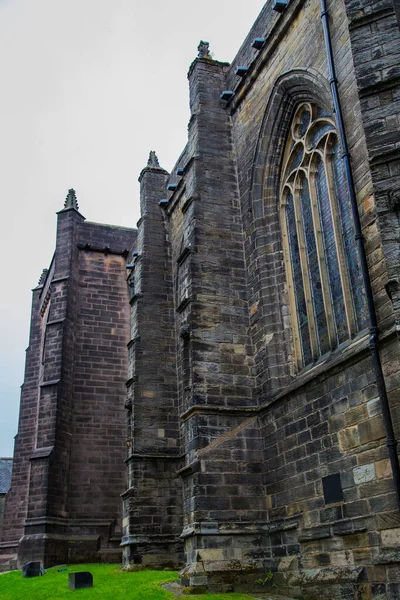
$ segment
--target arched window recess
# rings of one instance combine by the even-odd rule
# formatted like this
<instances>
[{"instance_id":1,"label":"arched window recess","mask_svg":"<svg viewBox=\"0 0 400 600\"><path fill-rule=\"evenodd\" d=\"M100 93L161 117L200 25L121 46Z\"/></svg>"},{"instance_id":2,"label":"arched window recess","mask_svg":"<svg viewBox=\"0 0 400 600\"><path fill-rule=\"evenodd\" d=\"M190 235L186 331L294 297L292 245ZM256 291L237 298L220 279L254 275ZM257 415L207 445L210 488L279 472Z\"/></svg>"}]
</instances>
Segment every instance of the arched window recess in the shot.
<instances>
[{"instance_id":1,"label":"arched window recess","mask_svg":"<svg viewBox=\"0 0 400 600\"><path fill-rule=\"evenodd\" d=\"M366 308L354 238L354 231L347 189L343 171L335 123L330 114L322 107L306 102L298 106L292 121L283 159L280 184L280 197L283 244L297 368L309 365L350 338L367 325Z\"/></svg>"}]
</instances>

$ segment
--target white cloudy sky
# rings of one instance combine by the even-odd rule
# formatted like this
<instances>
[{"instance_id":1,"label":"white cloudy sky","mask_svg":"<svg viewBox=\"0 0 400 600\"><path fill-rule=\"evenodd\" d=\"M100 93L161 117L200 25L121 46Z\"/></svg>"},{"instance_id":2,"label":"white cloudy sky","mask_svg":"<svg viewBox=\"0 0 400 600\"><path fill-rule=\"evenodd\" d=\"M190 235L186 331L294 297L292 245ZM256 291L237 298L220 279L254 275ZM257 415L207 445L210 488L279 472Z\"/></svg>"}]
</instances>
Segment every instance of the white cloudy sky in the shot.
<instances>
[{"instance_id":1,"label":"white cloudy sky","mask_svg":"<svg viewBox=\"0 0 400 600\"><path fill-rule=\"evenodd\" d=\"M200 39L208 40L216 60L231 61L263 5L264 0L119 0L0 0L0 158L2 287L0 310L0 456L11 456L17 427L20 386L22 382L28 335L31 289L52 257L56 221L55 212L61 209L69 186L76 189L81 212L88 220L134 226L138 218L138 174L147 161L149 149L156 149L162 166L170 170L185 144L188 118L188 92L186 75Z\"/></svg>"}]
</instances>

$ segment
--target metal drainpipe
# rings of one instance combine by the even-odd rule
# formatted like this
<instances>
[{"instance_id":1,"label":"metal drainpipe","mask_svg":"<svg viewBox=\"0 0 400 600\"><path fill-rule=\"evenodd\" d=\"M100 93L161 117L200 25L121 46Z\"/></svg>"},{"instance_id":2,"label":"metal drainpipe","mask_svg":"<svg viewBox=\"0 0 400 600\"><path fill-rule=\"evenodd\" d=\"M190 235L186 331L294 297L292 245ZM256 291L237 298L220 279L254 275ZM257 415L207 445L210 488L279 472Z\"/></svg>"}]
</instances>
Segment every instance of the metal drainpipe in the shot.
<instances>
[{"instance_id":1,"label":"metal drainpipe","mask_svg":"<svg viewBox=\"0 0 400 600\"><path fill-rule=\"evenodd\" d=\"M369 344L376 378L378 393L381 405L386 435L386 444L388 448L396 494L398 506L400 510L400 470L397 449L397 442L394 435L393 425L379 351L379 331L367 261L363 240L352 172L350 162L350 158L344 126L340 100L338 90L329 24L329 16L325 0L320 0L322 21L328 64L331 91L342 151L342 156L349 193L355 229L355 236L362 273L363 282L366 296L370 325L370 340Z\"/></svg>"}]
</instances>

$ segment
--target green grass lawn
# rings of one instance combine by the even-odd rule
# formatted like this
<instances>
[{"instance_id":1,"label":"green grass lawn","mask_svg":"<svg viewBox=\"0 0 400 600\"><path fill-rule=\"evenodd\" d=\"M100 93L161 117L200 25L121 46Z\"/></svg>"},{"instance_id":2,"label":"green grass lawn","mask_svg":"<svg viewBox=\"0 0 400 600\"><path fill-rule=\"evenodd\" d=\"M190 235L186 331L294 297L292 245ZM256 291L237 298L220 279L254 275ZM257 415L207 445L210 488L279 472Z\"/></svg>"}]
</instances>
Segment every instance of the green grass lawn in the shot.
<instances>
[{"instance_id":1,"label":"green grass lawn","mask_svg":"<svg viewBox=\"0 0 400 600\"><path fill-rule=\"evenodd\" d=\"M90 600L94 599L111 600L176 600L176 596L161 587L160 583L177 580L177 572L167 571L150 571L120 572L120 565L104 565L93 564L89 565L77 565L69 566L66 572L58 572L57 568L48 569L45 576L30 578L23 578L20 571L14 571L0 576L0 600L62 600L67 599ZM68 590L68 572L74 571L90 571L93 576L94 587L78 590ZM205 594L207 595L181 596L181 600L185 598L193 598L204 600L250 600L250 596L239 594Z\"/></svg>"}]
</instances>

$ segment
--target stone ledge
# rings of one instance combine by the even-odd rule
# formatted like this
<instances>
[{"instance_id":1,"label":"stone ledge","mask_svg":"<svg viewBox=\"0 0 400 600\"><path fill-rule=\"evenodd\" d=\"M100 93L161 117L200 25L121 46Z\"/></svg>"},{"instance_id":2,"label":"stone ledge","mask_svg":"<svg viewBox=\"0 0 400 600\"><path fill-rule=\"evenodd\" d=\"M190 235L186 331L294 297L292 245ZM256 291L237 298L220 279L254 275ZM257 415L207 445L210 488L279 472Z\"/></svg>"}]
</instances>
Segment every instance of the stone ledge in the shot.
<instances>
[{"instance_id":1,"label":"stone ledge","mask_svg":"<svg viewBox=\"0 0 400 600\"><path fill-rule=\"evenodd\" d=\"M192 298L185 298L179 305L176 309L176 312L179 313L183 312L184 309L192 302Z\"/></svg>"},{"instance_id":2,"label":"stone ledge","mask_svg":"<svg viewBox=\"0 0 400 600\"><path fill-rule=\"evenodd\" d=\"M207 535L231 536L268 535L275 533L293 530L298 528L298 521L294 521L273 525L263 522L250 522L240 521L220 522L212 520L208 521L204 520L185 525L180 536L182 539L196 535Z\"/></svg>"},{"instance_id":3,"label":"stone ledge","mask_svg":"<svg viewBox=\"0 0 400 600\"><path fill-rule=\"evenodd\" d=\"M48 517L26 518L24 525L26 526L47 525L59 525L65 527L80 527L84 526L89 527L105 527L109 528L113 524L113 520L101 519L79 518L73 519L58 517Z\"/></svg>"},{"instance_id":4,"label":"stone ledge","mask_svg":"<svg viewBox=\"0 0 400 600\"><path fill-rule=\"evenodd\" d=\"M24 535L21 541L31 540L35 541L44 540L55 540L76 542L77 541L94 541L99 542L101 538L100 534L96 534L92 535L88 534L84 535L74 535L58 533L38 533L32 534Z\"/></svg>"},{"instance_id":5,"label":"stone ledge","mask_svg":"<svg viewBox=\"0 0 400 600\"><path fill-rule=\"evenodd\" d=\"M210 405L194 405L178 416L184 421L197 414L215 414L233 416L247 416L255 414L260 408L256 406L252 407L247 406L243 407L212 406Z\"/></svg>"},{"instance_id":6,"label":"stone ledge","mask_svg":"<svg viewBox=\"0 0 400 600\"><path fill-rule=\"evenodd\" d=\"M299 535L298 542L305 542L322 539L326 539L332 537L331 531L330 530L330 526L323 526L323 527L308 529L310 530L303 530L303 533Z\"/></svg>"},{"instance_id":7,"label":"stone ledge","mask_svg":"<svg viewBox=\"0 0 400 600\"><path fill-rule=\"evenodd\" d=\"M141 341L141 340L140 336L136 336L136 337L131 339L127 344L127 348L129 349L136 344Z\"/></svg>"},{"instance_id":8,"label":"stone ledge","mask_svg":"<svg viewBox=\"0 0 400 600\"><path fill-rule=\"evenodd\" d=\"M188 210L189 207L193 202L195 198L192 196L190 196L190 197L186 199L181 208L183 214L184 213Z\"/></svg>"},{"instance_id":9,"label":"stone ledge","mask_svg":"<svg viewBox=\"0 0 400 600\"><path fill-rule=\"evenodd\" d=\"M56 380L51 380L43 382L40 385L39 383L39 387L44 387L56 385L62 381L59 379L54 379Z\"/></svg>"},{"instance_id":10,"label":"stone ledge","mask_svg":"<svg viewBox=\"0 0 400 600\"><path fill-rule=\"evenodd\" d=\"M142 294L138 293L136 294L135 294L130 298L129 303L131 306L142 297Z\"/></svg>"},{"instance_id":11,"label":"stone ledge","mask_svg":"<svg viewBox=\"0 0 400 600\"><path fill-rule=\"evenodd\" d=\"M362 521L359 523L351 521L340 521L333 525L332 530L333 534L339 536L343 536L350 535L367 531L368 528L366 524Z\"/></svg>"},{"instance_id":12,"label":"stone ledge","mask_svg":"<svg viewBox=\"0 0 400 600\"><path fill-rule=\"evenodd\" d=\"M185 247L176 260L177 264L180 265L185 261L192 252L192 248L188 246L186 247Z\"/></svg>"},{"instance_id":13,"label":"stone ledge","mask_svg":"<svg viewBox=\"0 0 400 600\"><path fill-rule=\"evenodd\" d=\"M179 537L172 534L143 534L130 535L122 537L120 546L122 547L127 546L133 544L151 544L158 543L162 544L169 543L181 543Z\"/></svg>"},{"instance_id":14,"label":"stone ledge","mask_svg":"<svg viewBox=\"0 0 400 600\"><path fill-rule=\"evenodd\" d=\"M156 460L161 459L166 460L171 459L178 460L182 459L186 455L178 454L156 453L147 453L133 452L124 462L128 462L132 459L152 459Z\"/></svg>"},{"instance_id":15,"label":"stone ledge","mask_svg":"<svg viewBox=\"0 0 400 600\"><path fill-rule=\"evenodd\" d=\"M46 322L46 327L52 326L54 325L63 323L66 319L64 318L59 319Z\"/></svg>"},{"instance_id":16,"label":"stone ledge","mask_svg":"<svg viewBox=\"0 0 400 600\"><path fill-rule=\"evenodd\" d=\"M122 499L123 500L127 499L134 496L135 492L135 487L133 486L124 491L120 496Z\"/></svg>"},{"instance_id":17,"label":"stone ledge","mask_svg":"<svg viewBox=\"0 0 400 600\"><path fill-rule=\"evenodd\" d=\"M196 460L192 462L180 469L176 471L176 474L182 477L186 477L192 474L200 471L200 460Z\"/></svg>"},{"instance_id":18,"label":"stone ledge","mask_svg":"<svg viewBox=\"0 0 400 600\"><path fill-rule=\"evenodd\" d=\"M17 548L19 544L19 540L13 540L11 541L6 541L0 542L0 550L2 550L10 548Z\"/></svg>"},{"instance_id":19,"label":"stone ledge","mask_svg":"<svg viewBox=\"0 0 400 600\"><path fill-rule=\"evenodd\" d=\"M59 283L64 282L69 280L69 276L65 276L61 277L53 278L51 281L52 285L54 283Z\"/></svg>"},{"instance_id":20,"label":"stone ledge","mask_svg":"<svg viewBox=\"0 0 400 600\"><path fill-rule=\"evenodd\" d=\"M373 12L369 14L365 14L360 17L357 16L349 20L349 30L351 31L358 28L363 26L368 25L377 21L385 18L389 16L394 15L394 11L393 8L381 8L383 9L378 9Z\"/></svg>"},{"instance_id":21,"label":"stone ledge","mask_svg":"<svg viewBox=\"0 0 400 600\"><path fill-rule=\"evenodd\" d=\"M29 460L33 460L45 458L48 458L54 449L54 446L48 446L50 447L37 448L32 452L29 458Z\"/></svg>"},{"instance_id":22,"label":"stone ledge","mask_svg":"<svg viewBox=\"0 0 400 600\"><path fill-rule=\"evenodd\" d=\"M382 92L397 88L400 81L400 77L396 76L373 83L366 84L359 88L359 95L360 99Z\"/></svg>"},{"instance_id":23,"label":"stone ledge","mask_svg":"<svg viewBox=\"0 0 400 600\"><path fill-rule=\"evenodd\" d=\"M128 388L132 386L132 384L137 382L138 381L138 377L139 376L135 375L129 379L125 382L126 387Z\"/></svg>"},{"instance_id":24,"label":"stone ledge","mask_svg":"<svg viewBox=\"0 0 400 600\"><path fill-rule=\"evenodd\" d=\"M173 211L174 212L176 206L178 206L184 195L186 190L186 184L182 178L178 183L176 188L173 192L172 190L168 205L167 207L168 215L169 217Z\"/></svg>"},{"instance_id":25,"label":"stone ledge","mask_svg":"<svg viewBox=\"0 0 400 600\"><path fill-rule=\"evenodd\" d=\"M288 573L288 584L291 586L295 585L304 586L309 586L319 584L333 585L339 583L356 583L359 579L363 572L363 567L329 567L331 568L312 569L302 570L295 573Z\"/></svg>"}]
</instances>

